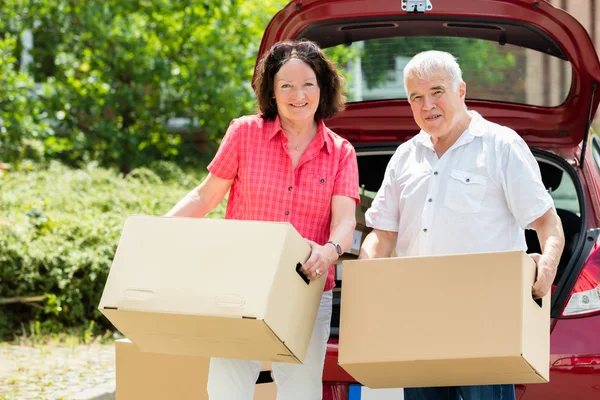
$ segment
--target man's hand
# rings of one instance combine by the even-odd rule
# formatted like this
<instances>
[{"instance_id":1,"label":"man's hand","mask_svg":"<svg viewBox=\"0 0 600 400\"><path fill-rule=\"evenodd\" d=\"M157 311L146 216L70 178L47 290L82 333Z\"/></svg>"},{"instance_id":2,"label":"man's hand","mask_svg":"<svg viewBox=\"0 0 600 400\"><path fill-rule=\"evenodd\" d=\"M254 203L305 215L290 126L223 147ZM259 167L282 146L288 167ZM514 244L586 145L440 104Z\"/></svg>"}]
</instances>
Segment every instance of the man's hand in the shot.
<instances>
[{"instance_id":1,"label":"man's hand","mask_svg":"<svg viewBox=\"0 0 600 400\"><path fill-rule=\"evenodd\" d=\"M564 245L564 235L561 221L555 210L551 208L530 224L536 230L543 254L530 254L530 257L536 262L537 268L537 274L536 281L532 288L532 293L535 299L545 296L551 289L552 284L557 272L558 262L559 264Z\"/></svg>"},{"instance_id":2,"label":"man's hand","mask_svg":"<svg viewBox=\"0 0 600 400\"><path fill-rule=\"evenodd\" d=\"M537 268L537 273L536 280L532 288L532 294L534 298L542 298L550 291L554 278L556 274L557 266L551 259L550 257L544 256L537 253L533 253L528 255L530 256L536 264Z\"/></svg>"},{"instance_id":3,"label":"man's hand","mask_svg":"<svg viewBox=\"0 0 600 400\"><path fill-rule=\"evenodd\" d=\"M314 242L306 239L312 250L311 255L307 262L302 266L301 271L311 280L318 279L323 276L325 277L328 275L329 267L338 257L337 253L332 245L328 244L321 246Z\"/></svg>"}]
</instances>

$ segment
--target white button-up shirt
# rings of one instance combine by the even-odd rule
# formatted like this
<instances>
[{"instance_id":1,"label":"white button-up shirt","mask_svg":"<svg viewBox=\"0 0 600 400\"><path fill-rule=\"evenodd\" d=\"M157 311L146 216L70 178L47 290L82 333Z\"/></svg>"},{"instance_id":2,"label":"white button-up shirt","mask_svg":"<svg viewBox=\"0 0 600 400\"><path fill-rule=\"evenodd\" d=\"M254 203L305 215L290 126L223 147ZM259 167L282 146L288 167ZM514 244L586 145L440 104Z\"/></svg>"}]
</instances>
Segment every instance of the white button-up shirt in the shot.
<instances>
[{"instance_id":1,"label":"white button-up shirt","mask_svg":"<svg viewBox=\"0 0 600 400\"><path fill-rule=\"evenodd\" d=\"M472 119L468 128L451 147L439 159L435 151L429 134L424 131L399 147L388 164L383 183L366 215L366 225L377 229L398 232L396 251L398 257L514 250L526 250L524 229L554 206L552 198L542 183L539 167L528 146L517 133L510 129L487 121L476 112L470 111Z\"/></svg>"}]
</instances>

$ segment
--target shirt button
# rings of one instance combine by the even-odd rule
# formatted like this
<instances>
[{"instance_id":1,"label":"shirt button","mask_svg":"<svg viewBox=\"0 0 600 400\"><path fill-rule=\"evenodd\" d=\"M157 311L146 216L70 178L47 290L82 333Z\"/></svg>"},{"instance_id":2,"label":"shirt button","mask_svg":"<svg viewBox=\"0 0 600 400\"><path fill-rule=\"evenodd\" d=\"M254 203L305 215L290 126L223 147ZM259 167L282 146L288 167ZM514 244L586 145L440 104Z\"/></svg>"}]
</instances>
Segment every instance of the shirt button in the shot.
<instances>
[{"instance_id":1,"label":"shirt button","mask_svg":"<svg viewBox=\"0 0 600 400\"><path fill-rule=\"evenodd\" d=\"M290 186L289 188L288 186L288 191L292 191L293 188Z\"/></svg>"},{"instance_id":2,"label":"shirt button","mask_svg":"<svg viewBox=\"0 0 600 400\"><path fill-rule=\"evenodd\" d=\"M436 171L435 170L434 175L438 175L438 171Z\"/></svg>"},{"instance_id":3,"label":"shirt button","mask_svg":"<svg viewBox=\"0 0 600 400\"><path fill-rule=\"evenodd\" d=\"M427 232L427 228L424 228L423 231L425 234Z\"/></svg>"},{"instance_id":4,"label":"shirt button","mask_svg":"<svg viewBox=\"0 0 600 400\"><path fill-rule=\"evenodd\" d=\"M325 179L321 178L320 181L320 183L325 183Z\"/></svg>"},{"instance_id":5,"label":"shirt button","mask_svg":"<svg viewBox=\"0 0 600 400\"><path fill-rule=\"evenodd\" d=\"M471 181L470 180L468 177L466 180L467 183Z\"/></svg>"},{"instance_id":6,"label":"shirt button","mask_svg":"<svg viewBox=\"0 0 600 400\"><path fill-rule=\"evenodd\" d=\"M429 198L428 201L429 202L431 203L433 201L432 198Z\"/></svg>"},{"instance_id":7,"label":"shirt button","mask_svg":"<svg viewBox=\"0 0 600 400\"><path fill-rule=\"evenodd\" d=\"M285 214L286 216L289 215L289 211L285 211Z\"/></svg>"}]
</instances>

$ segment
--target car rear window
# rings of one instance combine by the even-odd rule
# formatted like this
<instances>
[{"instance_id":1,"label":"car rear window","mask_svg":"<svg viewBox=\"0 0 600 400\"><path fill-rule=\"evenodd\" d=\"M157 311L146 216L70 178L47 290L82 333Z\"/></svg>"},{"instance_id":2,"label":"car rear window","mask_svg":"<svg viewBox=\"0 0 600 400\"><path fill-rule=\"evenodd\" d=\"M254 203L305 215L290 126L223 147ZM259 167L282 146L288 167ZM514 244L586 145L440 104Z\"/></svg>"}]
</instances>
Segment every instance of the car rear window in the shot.
<instances>
[{"instance_id":1,"label":"car rear window","mask_svg":"<svg viewBox=\"0 0 600 400\"><path fill-rule=\"evenodd\" d=\"M342 69L346 80L348 102L356 102L391 99L407 99L403 83L403 69L410 58L419 52L427 50L439 50L449 52L456 56L463 71L463 78L467 84L467 99L487 100L545 107L555 107L561 105L568 95L571 86L572 72L570 63L559 58L522 47L479 39L455 37L392 37L353 42L350 46L340 45L325 49L326 54L337 62Z\"/></svg>"},{"instance_id":2,"label":"car rear window","mask_svg":"<svg viewBox=\"0 0 600 400\"><path fill-rule=\"evenodd\" d=\"M563 178L560 184L555 190L550 192L554 202L556 208L566 210L580 216L580 209L577 194L576 188L573 181L567 173L564 173Z\"/></svg>"}]
</instances>

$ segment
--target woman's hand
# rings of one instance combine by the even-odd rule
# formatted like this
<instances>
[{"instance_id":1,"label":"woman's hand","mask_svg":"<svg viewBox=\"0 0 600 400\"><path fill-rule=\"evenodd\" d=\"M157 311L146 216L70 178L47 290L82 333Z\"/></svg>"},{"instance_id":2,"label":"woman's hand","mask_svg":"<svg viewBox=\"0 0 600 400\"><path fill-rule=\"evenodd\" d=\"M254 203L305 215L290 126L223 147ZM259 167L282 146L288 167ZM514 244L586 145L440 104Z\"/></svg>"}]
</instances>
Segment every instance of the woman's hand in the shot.
<instances>
[{"instance_id":1,"label":"woman's hand","mask_svg":"<svg viewBox=\"0 0 600 400\"><path fill-rule=\"evenodd\" d=\"M328 275L329 267L338 257L337 253L332 245L328 244L321 246L314 242L306 239L312 250L311 255L307 262L302 266L301 271L311 280L319 279L321 277L325 277Z\"/></svg>"}]
</instances>

